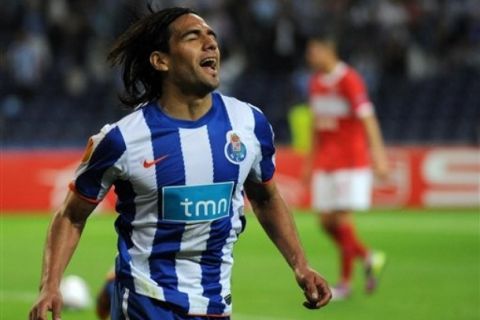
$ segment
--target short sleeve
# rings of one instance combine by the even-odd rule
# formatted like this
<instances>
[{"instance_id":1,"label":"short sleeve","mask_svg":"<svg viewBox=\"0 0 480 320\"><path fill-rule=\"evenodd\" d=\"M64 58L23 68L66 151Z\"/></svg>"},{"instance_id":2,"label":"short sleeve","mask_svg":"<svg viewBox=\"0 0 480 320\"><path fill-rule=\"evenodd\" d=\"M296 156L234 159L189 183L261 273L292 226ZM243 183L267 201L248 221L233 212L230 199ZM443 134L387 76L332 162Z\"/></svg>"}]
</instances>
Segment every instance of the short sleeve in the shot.
<instances>
[{"instance_id":1,"label":"short sleeve","mask_svg":"<svg viewBox=\"0 0 480 320\"><path fill-rule=\"evenodd\" d=\"M272 179L275 171L275 158L274 135L273 129L263 113L259 109L252 107L255 122L254 133L259 143L259 151L252 168L249 174L248 179L258 183L266 182Z\"/></svg>"},{"instance_id":2,"label":"short sleeve","mask_svg":"<svg viewBox=\"0 0 480 320\"><path fill-rule=\"evenodd\" d=\"M373 105L370 100L368 94L366 87L361 77L356 71L350 70L342 81L342 89L345 95L353 109L354 113L361 118L368 116L374 113Z\"/></svg>"},{"instance_id":3,"label":"short sleeve","mask_svg":"<svg viewBox=\"0 0 480 320\"><path fill-rule=\"evenodd\" d=\"M76 171L74 179L70 185L70 189L86 200L92 203L99 203L105 196L114 182L125 172L125 157L126 145L118 126L105 125L99 133L90 138L83 156L82 161Z\"/></svg>"}]
</instances>

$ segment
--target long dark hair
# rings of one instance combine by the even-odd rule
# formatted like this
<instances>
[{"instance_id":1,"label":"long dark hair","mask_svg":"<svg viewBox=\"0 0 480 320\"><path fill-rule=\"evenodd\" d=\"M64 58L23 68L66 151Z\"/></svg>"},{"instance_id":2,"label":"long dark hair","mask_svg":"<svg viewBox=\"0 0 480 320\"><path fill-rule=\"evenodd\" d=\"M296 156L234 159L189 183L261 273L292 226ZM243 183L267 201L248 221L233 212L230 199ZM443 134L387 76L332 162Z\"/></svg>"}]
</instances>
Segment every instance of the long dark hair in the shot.
<instances>
[{"instance_id":1,"label":"long dark hair","mask_svg":"<svg viewBox=\"0 0 480 320\"><path fill-rule=\"evenodd\" d=\"M154 51L169 52L169 41L171 34L169 26L173 21L184 14L195 13L194 11L188 8L181 8L177 7L164 9L155 13L149 6L151 14L141 18L133 24L122 34L115 41L107 57L112 66L119 65L123 66L122 77L125 89L125 92L119 96L120 101L129 107L133 108L140 104L152 101L161 97L162 93L162 73L154 69L151 65L149 60L150 54Z\"/></svg>"}]
</instances>

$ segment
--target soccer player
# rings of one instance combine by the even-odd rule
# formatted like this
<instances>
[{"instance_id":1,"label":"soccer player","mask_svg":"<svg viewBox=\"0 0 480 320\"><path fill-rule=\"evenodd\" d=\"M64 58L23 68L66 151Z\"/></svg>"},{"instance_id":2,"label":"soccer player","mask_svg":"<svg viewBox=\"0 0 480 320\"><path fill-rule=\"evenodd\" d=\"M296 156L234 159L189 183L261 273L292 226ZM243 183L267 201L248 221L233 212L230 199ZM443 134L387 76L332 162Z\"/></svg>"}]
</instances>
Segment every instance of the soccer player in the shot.
<instances>
[{"instance_id":1,"label":"soccer player","mask_svg":"<svg viewBox=\"0 0 480 320\"><path fill-rule=\"evenodd\" d=\"M113 185L118 198L116 208L119 214L115 224L118 235L118 248L111 312L112 319L229 319L232 306L230 283L233 262L232 249L245 225L243 193L249 197L254 211L264 229L289 264L307 300L304 305L309 308L319 308L328 303L331 295L326 281L309 266L299 240L293 220L272 179L274 172L274 149L272 129L265 117L256 107L214 91L219 85L220 54L215 33L202 18L188 8L169 8L149 15L139 20L117 39L108 58L114 65L122 65L125 94L120 100L134 108L133 112L116 123L105 127L91 138L64 204L55 215L49 228L45 249L39 297L30 312L30 319L46 319L48 310L52 311L54 319L60 319L62 300L58 288L61 277L74 251L89 215Z\"/></svg>"},{"instance_id":2,"label":"soccer player","mask_svg":"<svg viewBox=\"0 0 480 320\"><path fill-rule=\"evenodd\" d=\"M386 177L388 169L383 141L374 110L361 77L353 68L340 60L337 54L335 40L325 35L315 35L308 40L306 48L306 61L314 72L309 85L310 101L313 117L312 147L304 169L304 178L312 187L313 208L319 212L320 224L337 245L341 254L341 278L337 286L332 289L333 299L338 300L347 298L351 292L351 280L354 261L357 257L364 262L366 274L366 290L369 294L374 291L378 282L378 276L385 262L385 254L368 249L356 235L351 213L356 210L366 210L370 207L372 185L371 160L375 174L382 178Z\"/></svg>"}]
</instances>

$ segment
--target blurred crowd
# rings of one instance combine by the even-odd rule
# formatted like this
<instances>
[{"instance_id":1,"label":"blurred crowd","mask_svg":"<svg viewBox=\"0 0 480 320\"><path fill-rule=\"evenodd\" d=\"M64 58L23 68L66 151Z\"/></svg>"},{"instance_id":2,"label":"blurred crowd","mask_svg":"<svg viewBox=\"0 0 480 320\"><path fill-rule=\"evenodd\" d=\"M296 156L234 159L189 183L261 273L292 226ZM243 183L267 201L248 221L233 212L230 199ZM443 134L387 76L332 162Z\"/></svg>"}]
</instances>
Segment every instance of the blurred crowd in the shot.
<instances>
[{"instance_id":1,"label":"blurred crowd","mask_svg":"<svg viewBox=\"0 0 480 320\"><path fill-rule=\"evenodd\" d=\"M356 67L365 78L384 127L390 127L388 122L420 122L404 114L392 115L391 111L401 105L425 106L424 119L432 116L440 127L448 121L434 114L437 102L450 101L443 116L450 117L449 108L459 113L466 104L465 116L455 120L461 124L450 124L452 128L459 127L457 135L422 135L422 128L413 136L403 135L401 128L386 134L387 142L478 142L478 120L480 104L480 0L336 0L248 0L144 1L122 0L3 0L0 12L0 119L2 146L64 146L80 144L104 123L114 121L123 114L116 96L122 89L118 70L109 68L105 58L113 39L128 27L136 17L145 13L149 2L155 9L176 5L192 7L203 16L218 33L222 52L222 91L260 106L271 120L280 141L289 142L287 115L293 105L307 100L307 81L309 74L303 58L305 40L312 31L320 30L335 34L339 40L341 57ZM423 88L419 95L412 96L411 88ZM451 92L444 98L439 93Z\"/></svg>"}]
</instances>

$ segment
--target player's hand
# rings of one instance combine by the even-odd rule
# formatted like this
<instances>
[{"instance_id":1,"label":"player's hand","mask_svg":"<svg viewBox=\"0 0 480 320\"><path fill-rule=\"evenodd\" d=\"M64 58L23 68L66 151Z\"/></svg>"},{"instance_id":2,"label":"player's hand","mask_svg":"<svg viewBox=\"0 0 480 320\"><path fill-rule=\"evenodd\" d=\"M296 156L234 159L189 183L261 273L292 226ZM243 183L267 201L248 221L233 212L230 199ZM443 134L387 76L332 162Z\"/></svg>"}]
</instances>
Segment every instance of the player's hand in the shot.
<instances>
[{"instance_id":1,"label":"player's hand","mask_svg":"<svg viewBox=\"0 0 480 320\"><path fill-rule=\"evenodd\" d=\"M312 165L309 160L305 160L306 163L303 165L300 177L300 181L302 185L308 189L309 188L310 188L313 171Z\"/></svg>"},{"instance_id":2,"label":"player's hand","mask_svg":"<svg viewBox=\"0 0 480 320\"><path fill-rule=\"evenodd\" d=\"M385 159L384 159L380 161L376 161L374 165L374 173L377 178L381 180L383 180L387 179L389 172L389 165L387 160Z\"/></svg>"},{"instance_id":3,"label":"player's hand","mask_svg":"<svg viewBox=\"0 0 480 320\"><path fill-rule=\"evenodd\" d=\"M60 291L58 290L42 290L36 302L32 308L29 314L29 320L48 320L48 312L51 311L52 315L51 319L56 320L61 320L62 298Z\"/></svg>"},{"instance_id":4,"label":"player's hand","mask_svg":"<svg viewBox=\"0 0 480 320\"><path fill-rule=\"evenodd\" d=\"M312 269L308 267L301 269L296 269L295 274L297 282L302 289L303 289L306 300L303 304L306 308L311 309L317 309L322 307L326 305L331 300L332 295L327 282L319 273Z\"/></svg>"}]
</instances>

